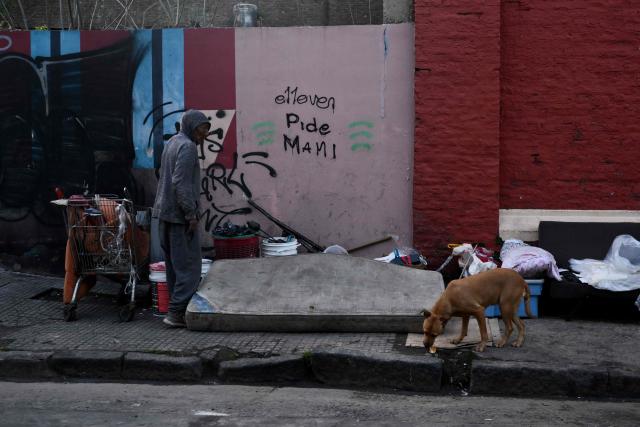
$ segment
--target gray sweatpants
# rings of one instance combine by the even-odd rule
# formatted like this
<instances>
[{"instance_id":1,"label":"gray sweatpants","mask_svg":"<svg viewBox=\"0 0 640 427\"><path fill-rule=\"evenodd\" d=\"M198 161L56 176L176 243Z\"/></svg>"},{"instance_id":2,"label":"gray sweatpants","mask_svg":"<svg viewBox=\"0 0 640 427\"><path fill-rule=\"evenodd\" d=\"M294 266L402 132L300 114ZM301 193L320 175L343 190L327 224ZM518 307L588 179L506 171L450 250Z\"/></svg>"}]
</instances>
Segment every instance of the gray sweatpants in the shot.
<instances>
[{"instance_id":1,"label":"gray sweatpants","mask_svg":"<svg viewBox=\"0 0 640 427\"><path fill-rule=\"evenodd\" d=\"M198 288L201 274L201 251L199 237L199 233L187 234L187 225L167 222L160 220L159 225L160 244L163 250L165 257L167 284L170 295L169 311L175 313L184 313L191 298Z\"/></svg>"}]
</instances>

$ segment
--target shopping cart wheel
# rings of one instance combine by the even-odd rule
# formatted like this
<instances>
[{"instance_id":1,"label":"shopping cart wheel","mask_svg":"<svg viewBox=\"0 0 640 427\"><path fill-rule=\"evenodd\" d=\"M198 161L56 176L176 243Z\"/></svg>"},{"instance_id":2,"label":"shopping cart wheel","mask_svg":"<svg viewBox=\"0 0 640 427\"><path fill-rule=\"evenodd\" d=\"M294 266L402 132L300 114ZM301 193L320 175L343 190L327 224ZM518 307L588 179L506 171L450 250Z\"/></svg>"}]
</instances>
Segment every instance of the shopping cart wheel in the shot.
<instances>
[{"instance_id":1,"label":"shopping cart wheel","mask_svg":"<svg viewBox=\"0 0 640 427\"><path fill-rule=\"evenodd\" d=\"M128 322L132 320L134 316L135 312L135 303L130 303L126 305L121 307L119 313L119 317L120 321L124 322Z\"/></svg>"},{"instance_id":2,"label":"shopping cart wheel","mask_svg":"<svg viewBox=\"0 0 640 427\"><path fill-rule=\"evenodd\" d=\"M75 304L65 304L64 306L63 313L64 321L68 322L77 320L77 312L76 314L77 305Z\"/></svg>"}]
</instances>

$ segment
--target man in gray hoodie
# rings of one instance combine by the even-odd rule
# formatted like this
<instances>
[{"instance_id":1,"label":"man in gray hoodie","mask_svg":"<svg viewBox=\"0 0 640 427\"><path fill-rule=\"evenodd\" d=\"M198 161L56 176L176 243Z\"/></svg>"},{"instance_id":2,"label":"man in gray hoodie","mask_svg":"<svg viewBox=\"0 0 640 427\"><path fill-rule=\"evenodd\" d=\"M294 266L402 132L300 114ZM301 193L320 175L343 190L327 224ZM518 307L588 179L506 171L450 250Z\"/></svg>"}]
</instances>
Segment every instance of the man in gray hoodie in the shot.
<instances>
[{"instance_id":1,"label":"man in gray hoodie","mask_svg":"<svg viewBox=\"0 0 640 427\"><path fill-rule=\"evenodd\" d=\"M153 211L155 216L159 218L160 243L165 256L167 283L170 295L169 311L163 322L172 327L186 327L184 316L189 301L198 288L201 271L201 250L198 230L200 182L200 170L197 146L203 143L210 129L209 119L201 112L196 110L187 110L182 117L180 131L168 141L163 150L157 190Z\"/></svg>"}]
</instances>

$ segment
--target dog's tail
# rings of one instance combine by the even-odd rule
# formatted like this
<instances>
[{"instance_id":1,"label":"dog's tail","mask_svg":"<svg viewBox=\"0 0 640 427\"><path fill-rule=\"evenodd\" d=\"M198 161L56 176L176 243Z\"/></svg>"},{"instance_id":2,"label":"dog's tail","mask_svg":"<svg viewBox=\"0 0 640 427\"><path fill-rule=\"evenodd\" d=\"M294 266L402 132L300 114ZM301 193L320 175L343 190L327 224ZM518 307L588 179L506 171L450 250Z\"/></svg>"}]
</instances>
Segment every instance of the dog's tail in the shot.
<instances>
[{"instance_id":1,"label":"dog's tail","mask_svg":"<svg viewBox=\"0 0 640 427\"><path fill-rule=\"evenodd\" d=\"M525 285L523 295L525 302L525 311L527 315L530 319L535 317L532 313L530 307L530 300L531 296L530 295L530 291L527 283L525 281Z\"/></svg>"}]
</instances>

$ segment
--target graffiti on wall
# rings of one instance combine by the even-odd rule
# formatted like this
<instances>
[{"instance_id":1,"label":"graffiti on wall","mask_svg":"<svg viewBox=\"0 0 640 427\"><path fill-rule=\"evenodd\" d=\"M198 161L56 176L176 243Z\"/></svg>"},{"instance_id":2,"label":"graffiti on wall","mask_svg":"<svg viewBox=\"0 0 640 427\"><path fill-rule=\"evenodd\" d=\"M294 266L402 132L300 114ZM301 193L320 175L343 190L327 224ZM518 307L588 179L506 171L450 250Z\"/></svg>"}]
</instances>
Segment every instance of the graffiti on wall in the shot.
<instances>
[{"instance_id":1,"label":"graffiti on wall","mask_svg":"<svg viewBox=\"0 0 640 427\"><path fill-rule=\"evenodd\" d=\"M330 112L332 116L321 115L307 115L289 110L284 115L283 123L285 131L282 136L283 148L285 152L290 152L296 156L314 155L319 158L336 160L339 148L336 142L329 141L334 127L331 123L331 118L336 110L336 97L305 93L297 86L287 86L283 91L274 97L275 105L300 106L310 106L317 109L321 112L325 110ZM363 151L369 151L373 149L374 130L375 124L371 121L365 119L349 122L347 131L350 142L350 148L352 152ZM251 128L256 132L257 144L261 145L273 143L273 122L265 121L256 123Z\"/></svg>"},{"instance_id":2,"label":"graffiti on wall","mask_svg":"<svg viewBox=\"0 0 640 427\"><path fill-rule=\"evenodd\" d=\"M384 164L393 169L407 170L404 153L410 152L411 123L402 119L411 116L411 91L398 91L391 81L410 81L411 61L406 61L408 78L380 81L388 76L378 72L385 58L378 43L371 43L383 28L267 29L260 38L252 32L229 29L171 29L124 32L98 31L62 31L0 32L0 219L18 219L32 211L46 217L41 207L55 197L58 187L67 195L83 191L117 191L136 177L143 177L151 197L153 185L153 170L159 168L164 145L178 130L182 112L192 107L204 111L211 120L211 134L200 148L202 231L207 234L228 219L239 222L252 212L245 199L251 197L262 203L268 198L275 213L294 216L307 229L327 228L328 218L348 211L353 203L373 207L372 197L360 191L377 178L369 169ZM321 53L291 64L285 55L303 42ZM345 60L359 58L349 70L337 71L324 59L328 52ZM344 48L344 39L356 33L362 42L359 49ZM411 44L410 31L402 30L402 51ZM323 185L308 185L309 177L324 176ZM317 204L330 199L327 211L318 214ZM377 182L386 187L399 184L390 178ZM337 182L342 174L350 176L348 186ZM267 51L274 53L267 58L259 55ZM385 110L385 104L401 108ZM334 194L348 194L337 199Z\"/></svg>"},{"instance_id":3,"label":"graffiti on wall","mask_svg":"<svg viewBox=\"0 0 640 427\"><path fill-rule=\"evenodd\" d=\"M123 32L32 31L0 34L0 220L20 220L32 213L44 222L58 223L62 215L51 211L49 201L59 196L88 192L120 194L125 186L135 194L138 186L133 177L132 168L159 169L163 145L178 131L181 114L189 108L199 108L208 115L212 125L210 134L199 150L202 172L202 200L205 205L205 231L209 231L229 215L250 213L251 209L241 202L225 200L220 194L251 196L251 186L242 168L261 167L271 178L276 176L276 170L268 164L268 153L259 151L239 155L235 141L235 91L228 88L234 77L232 56L215 63L217 73L196 71L205 68L197 55L200 50L233 49L232 31L198 32L178 29ZM154 200L138 193L138 201L148 205ZM202 97L202 87L211 87L210 95ZM190 85L185 85L185 76L190 76ZM216 83L227 90L216 89Z\"/></svg>"},{"instance_id":4,"label":"graffiti on wall","mask_svg":"<svg viewBox=\"0 0 640 427\"><path fill-rule=\"evenodd\" d=\"M284 116L283 150L298 156L314 155L320 158L336 160L336 143L327 142L328 135L332 133L331 124L314 115L306 116L289 110ZM329 110L332 114L335 113L336 103L334 96L329 97L316 94L302 93L297 86L293 87L287 86L285 90L274 98L274 104L279 105L309 105L320 110Z\"/></svg>"},{"instance_id":5,"label":"graffiti on wall","mask_svg":"<svg viewBox=\"0 0 640 427\"><path fill-rule=\"evenodd\" d=\"M235 110L202 110L208 118L211 125L209 134L202 145L198 145L198 159L202 168L200 200L204 232L209 233L227 219L229 215L249 215L253 210L248 206L234 207L233 204L239 202L228 202L230 197L240 195L248 198L252 196L250 184L245 177L244 169L249 165L255 164L265 169L270 177L275 178L277 174L276 170L266 162L270 154L264 152L249 152L240 156L236 150L232 155L232 164L228 167L226 162L218 162L217 158L224 148L224 141L235 115ZM175 132L163 134L163 140L167 141L180 130L180 124L177 120L174 124ZM148 148L152 146L152 137L155 130L162 123L158 122L153 124L147 144ZM182 113L186 109L176 109L164 114L162 119ZM152 115L151 111L144 120L147 121ZM172 104L168 102L155 109Z\"/></svg>"},{"instance_id":6,"label":"graffiti on wall","mask_svg":"<svg viewBox=\"0 0 640 427\"><path fill-rule=\"evenodd\" d=\"M235 115L235 110L218 110L214 111L204 110L211 124L210 132L204 143L199 148L199 159L201 163L201 208L203 221L202 226L208 234L224 222L231 215L248 215L253 211L247 204L242 202L242 197L252 198L251 184L246 177L245 171L252 165L263 168L274 179L277 175L276 170L267 163L269 153L261 151L250 152L240 155L235 149L232 154L232 160L231 165L218 161L218 156L224 149L224 141Z\"/></svg>"},{"instance_id":7,"label":"graffiti on wall","mask_svg":"<svg viewBox=\"0 0 640 427\"><path fill-rule=\"evenodd\" d=\"M246 177L250 182L254 200L279 219L322 243L355 247L377 235L383 235L391 230L410 228L409 208L411 192L406 190L410 180L413 129L412 33L396 25L365 28L264 28L260 32L236 30L236 91L238 102L238 141L242 151L263 151L269 154L268 163L277 170L278 177L271 181L264 170L247 168ZM292 59L291 52L314 52ZM277 228L267 222L268 232L277 233ZM361 221L361 212L367 212L366 224ZM255 220L259 222L264 218L256 213Z\"/></svg>"},{"instance_id":8,"label":"graffiti on wall","mask_svg":"<svg viewBox=\"0 0 640 427\"><path fill-rule=\"evenodd\" d=\"M350 150L355 151L363 150L370 151L374 145L370 142L374 138L373 129L375 125L369 121L364 120L360 121L355 121L348 124L349 132L349 137L352 142Z\"/></svg>"},{"instance_id":9,"label":"graffiti on wall","mask_svg":"<svg viewBox=\"0 0 640 427\"><path fill-rule=\"evenodd\" d=\"M51 54L34 58L23 53L9 51L11 43L4 43L5 53L0 53L0 219L11 221L19 220L31 213L43 223L59 223L60 214L49 208L49 201L61 194L80 193L86 189L103 193L120 193L124 186L135 189L131 169L134 153L130 136L131 120L131 84L137 63L132 41L128 38L107 48L86 52L63 54L61 46L62 33L51 32ZM3 41L11 40L11 36L3 35Z\"/></svg>"},{"instance_id":10,"label":"graffiti on wall","mask_svg":"<svg viewBox=\"0 0 640 427\"><path fill-rule=\"evenodd\" d=\"M255 123L251 126L252 131L255 133L255 137L258 145L266 145L274 143L274 133L275 124L271 121L262 121Z\"/></svg>"},{"instance_id":11,"label":"graffiti on wall","mask_svg":"<svg viewBox=\"0 0 640 427\"><path fill-rule=\"evenodd\" d=\"M201 190L203 217L205 231L209 232L225 221L229 215L248 215L253 211L249 206L235 207L232 203L229 208L224 208L229 198L234 195L252 198L251 184L246 179L244 169L250 165L255 165L266 171L270 177L275 178L277 174L276 170L266 162L269 156L266 152L257 151L245 153L240 157L236 151L233 156L233 163L230 169L221 164L216 162L207 167L201 181L202 186Z\"/></svg>"},{"instance_id":12,"label":"graffiti on wall","mask_svg":"<svg viewBox=\"0 0 640 427\"><path fill-rule=\"evenodd\" d=\"M6 35L0 35L0 52L9 50L13 44L12 39L12 38Z\"/></svg>"}]
</instances>

